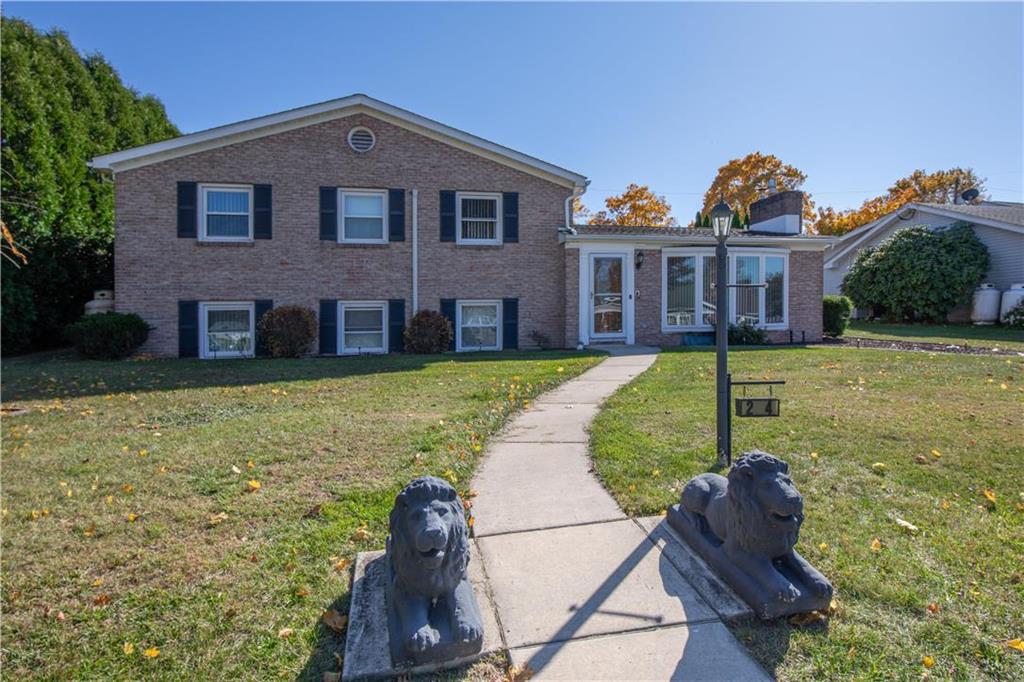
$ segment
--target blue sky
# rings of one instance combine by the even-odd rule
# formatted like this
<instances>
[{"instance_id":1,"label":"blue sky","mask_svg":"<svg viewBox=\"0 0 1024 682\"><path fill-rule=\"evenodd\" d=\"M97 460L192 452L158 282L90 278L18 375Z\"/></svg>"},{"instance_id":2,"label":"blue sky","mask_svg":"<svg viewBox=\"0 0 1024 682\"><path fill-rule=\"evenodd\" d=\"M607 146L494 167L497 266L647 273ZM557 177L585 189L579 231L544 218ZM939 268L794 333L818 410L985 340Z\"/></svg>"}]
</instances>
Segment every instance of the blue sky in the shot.
<instances>
[{"instance_id":1,"label":"blue sky","mask_svg":"<svg viewBox=\"0 0 1024 682\"><path fill-rule=\"evenodd\" d=\"M61 27L81 51L103 53L132 87L158 96L182 131L192 131L358 92L365 93L587 175L593 184L584 201L593 207L634 180L666 195L682 223L692 216L720 164L754 150L772 154L808 173L806 187L820 206L853 207L913 170L971 166L984 178L994 199L1024 201L1024 104L1024 6L1020 4L512 4L32 4L7 1L4 14L27 19L39 28Z\"/></svg>"}]
</instances>

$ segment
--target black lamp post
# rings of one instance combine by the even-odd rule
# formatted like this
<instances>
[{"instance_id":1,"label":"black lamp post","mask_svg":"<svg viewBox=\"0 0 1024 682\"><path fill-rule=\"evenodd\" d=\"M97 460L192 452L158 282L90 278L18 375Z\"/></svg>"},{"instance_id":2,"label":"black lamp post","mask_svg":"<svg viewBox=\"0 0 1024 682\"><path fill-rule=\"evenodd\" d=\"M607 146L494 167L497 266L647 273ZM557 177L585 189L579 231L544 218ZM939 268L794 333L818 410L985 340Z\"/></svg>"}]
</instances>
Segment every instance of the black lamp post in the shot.
<instances>
[{"instance_id":1,"label":"black lamp post","mask_svg":"<svg viewBox=\"0 0 1024 682\"><path fill-rule=\"evenodd\" d=\"M726 467L731 461L731 442L729 425L730 409L729 405L728 344L728 283L727 248L726 243L731 227L733 211L723 199L711 210L711 221L714 234L717 240L716 251L716 425L717 440L716 445L719 464Z\"/></svg>"}]
</instances>

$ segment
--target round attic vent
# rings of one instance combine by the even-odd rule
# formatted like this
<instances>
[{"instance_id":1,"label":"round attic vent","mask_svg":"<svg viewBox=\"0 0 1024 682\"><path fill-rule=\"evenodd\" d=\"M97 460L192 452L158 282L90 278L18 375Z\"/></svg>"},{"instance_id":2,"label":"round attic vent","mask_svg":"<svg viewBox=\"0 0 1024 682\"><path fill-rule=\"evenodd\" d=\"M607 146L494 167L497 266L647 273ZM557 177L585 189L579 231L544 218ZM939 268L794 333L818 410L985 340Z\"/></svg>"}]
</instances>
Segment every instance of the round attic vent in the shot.
<instances>
[{"instance_id":1,"label":"round attic vent","mask_svg":"<svg viewBox=\"0 0 1024 682\"><path fill-rule=\"evenodd\" d=\"M363 153L370 151L375 145L375 137L373 133L370 129L363 127L356 127L351 129L348 135L348 142L350 147L356 152Z\"/></svg>"}]
</instances>

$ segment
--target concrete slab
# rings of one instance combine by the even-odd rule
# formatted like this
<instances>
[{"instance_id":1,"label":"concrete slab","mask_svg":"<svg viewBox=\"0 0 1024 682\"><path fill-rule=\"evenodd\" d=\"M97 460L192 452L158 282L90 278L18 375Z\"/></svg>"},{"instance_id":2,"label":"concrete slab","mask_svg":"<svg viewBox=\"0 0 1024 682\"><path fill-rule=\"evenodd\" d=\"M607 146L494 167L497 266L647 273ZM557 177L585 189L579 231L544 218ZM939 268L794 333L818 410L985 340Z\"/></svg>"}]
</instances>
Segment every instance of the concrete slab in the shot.
<instances>
[{"instance_id":1,"label":"concrete slab","mask_svg":"<svg viewBox=\"0 0 1024 682\"><path fill-rule=\"evenodd\" d=\"M497 440L509 442L587 443L589 439L586 430L597 413L597 405L589 404L570 405L554 404L541 404L533 406L516 417Z\"/></svg>"},{"instance_id":2,"label":"concrete slab","mask_svg":"<svg viewBox=\"0 0 1024 682\"><path fill-rule=\"evenodd\" d=\"M556 389L543 394L534 401L535 405L552 403L575 404L599 404L612 395L621 386L621 382L617 380L601 380L593 381L575 380Z\"/></svg>"},{"instance_id":3,"label":"concrete slab","mask_svg":"<svg viewBox=\"0 0 1024 682\"><path fill-rule=\"evenodd\" d=\"M630 520L484 537L477 540L485 563L508 646L515 647L572 639L593 635L717 619L716 615L640 528Z\"/></svg>"},{"instance_id":4,"label":"concrete slab","mask_svg":"<svg viewBox=\"0 0 1024 682\"><path fill-rule=\"evenodd\" d=\"M738 622L753 619L755 615L753 609L744 602L728 585L718 578L710 568L667 523L664 516L651 516L634 519L648 532L650 537L673 564L717 614L726 622Z\"/></svg>"},{"instance_id":5,"label":"concrete slab","mask_svg":"<svg viewBox=\"0 0 1024 682\"><path fill-rule=\"evenodd\" d=\"M499 442L489 447L488 456L470 486L478 493L473 505L474 531L477 537L509 532L530 530L626 518L616 503L591 472L586 443L529 443Z\"/></svg>"},{"instance_id":6,"label":"concrete slab","mask_svg":"<svg viewBox=\"0 0 1024 682\"><path fill-rule=\"evenodd\" d=\"M656 355L650 354L643 354L639 355L633 355L613 356L600 363L604 366L618 367L627 366L649 366L655 361Z\"/></svg>"},{"instance_id":7,"label":"concrete slab","mask_svg":"<svg viewBox=\"0 0 1024 682\"><path fill-rule=\"evenodd\" d=\"M487 588L481 557L475 543L471 543L471 557L468 574L478 601L484 626L484 641L482 650L478 655L453 660L441 665L395 668L391 662L385 601L386 575L385 551L358 553L354 567L342 678L346 681L390 678L400 675L432 672L437 670L465 665L480 657L504 648L493 602Z\"/></svg>"},{"instance_id":8,"label":"concrete slab","mask_svg":"<svg viewBox=\"0 0 1024 682\"><path fill-rule=\"evenodd\" d=\"M627 383L645 371L647 367L643 365L616 365L606 366L603 362L580 375L579 379L585 381L617 381L623 384Z\"/></svg>"},{"instance_id":9,"label":"concrete slab","mask_svg":"<svg viewBox=\"0 0 1024 682\"><path fill-rule=\"evenodd\" d=\"M703 623L608 635L509 650L513 666L524 666L533 671L533 680L716 680L734 682L760 682L773 679L749 655L722 623Z\"/></svg>"}]
</instances>

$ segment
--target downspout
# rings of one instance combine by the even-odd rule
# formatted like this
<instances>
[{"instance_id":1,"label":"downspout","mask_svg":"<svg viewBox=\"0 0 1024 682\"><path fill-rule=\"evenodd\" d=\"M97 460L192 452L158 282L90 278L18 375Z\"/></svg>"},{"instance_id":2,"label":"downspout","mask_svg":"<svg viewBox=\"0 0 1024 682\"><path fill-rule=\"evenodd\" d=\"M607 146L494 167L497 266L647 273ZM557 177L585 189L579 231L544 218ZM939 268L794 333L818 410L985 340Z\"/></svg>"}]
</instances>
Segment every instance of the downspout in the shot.
<instances>
[{"instance_id":1,"label":"downspout","mask_svg":"<svg viewBox=\"0 0 1024 682\"><path fill-rule=\"evenodd\" d=\"M418 298L418 189L412 189L412 292L412 309L411 314L414 315L419 311Z\"/></svg>"}]
</instances>

